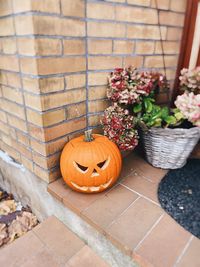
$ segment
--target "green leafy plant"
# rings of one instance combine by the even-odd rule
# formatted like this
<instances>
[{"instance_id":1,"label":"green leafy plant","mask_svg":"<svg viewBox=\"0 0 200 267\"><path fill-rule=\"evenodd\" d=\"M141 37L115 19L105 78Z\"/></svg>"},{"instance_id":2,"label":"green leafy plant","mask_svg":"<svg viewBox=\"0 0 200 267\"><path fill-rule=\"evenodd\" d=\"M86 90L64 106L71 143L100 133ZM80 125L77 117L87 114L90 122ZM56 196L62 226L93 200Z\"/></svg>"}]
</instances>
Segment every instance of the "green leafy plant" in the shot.
<instances>
[{"instance_id":1,"label":"green leafy plant","mask_svg":"<svg viewBox=\"0 0 200 267\"><path fill-rule=\"evenodd\" d=\"M179 125L183 122L184 119L182 113L178 110L180 109L171 109L171 110L166 106L162 107L158 105L155 104L155 100L153 98L149 97L145 97L143 101L143 103L135 104L133 107L133 113L134 113L136 117L136 121L140 126L148 128L155 127L164 127L162 128L169 127L175 127Z\"/></svg>"}]
</instances>

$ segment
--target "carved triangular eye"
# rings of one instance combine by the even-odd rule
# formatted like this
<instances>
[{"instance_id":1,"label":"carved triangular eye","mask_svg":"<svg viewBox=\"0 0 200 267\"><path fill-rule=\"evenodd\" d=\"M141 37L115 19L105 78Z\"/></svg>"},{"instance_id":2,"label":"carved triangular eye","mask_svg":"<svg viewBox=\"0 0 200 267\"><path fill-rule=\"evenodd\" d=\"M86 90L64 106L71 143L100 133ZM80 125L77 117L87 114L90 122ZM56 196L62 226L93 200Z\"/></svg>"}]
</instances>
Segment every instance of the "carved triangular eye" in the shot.
<instances>
[{"instance_id":1,"label":"carved triangular eye","mask_svg":"<svg viewBox=\"0 0 200 267\"><path fill-rule=\"evenodd\" d=\"M88 169L88 167L81 165L76 162L74 162L75 167L80 171L82 172L86 172Z\"/></svg>"},{"instance_id":2,"label":"carved triangular eye","mask_svg":"<svg viewBox=\"0 0 200 267\"><path fill-rule=\"evenodd\" d=\"M97 164L97 165L99 168L103 168L103 167L107 160L104 161Z\"/></svg>"}]
</instances>

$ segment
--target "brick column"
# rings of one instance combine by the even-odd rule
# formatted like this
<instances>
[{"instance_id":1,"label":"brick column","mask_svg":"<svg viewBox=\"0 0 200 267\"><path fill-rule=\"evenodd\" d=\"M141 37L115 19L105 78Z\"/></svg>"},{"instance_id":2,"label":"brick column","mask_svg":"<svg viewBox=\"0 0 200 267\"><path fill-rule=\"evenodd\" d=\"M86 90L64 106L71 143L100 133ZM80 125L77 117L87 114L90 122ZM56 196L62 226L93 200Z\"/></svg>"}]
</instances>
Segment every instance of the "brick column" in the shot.
<instances>
[{"instance_id":1,"label":"brick column","mask_svg":"<svg viewBox=\"0 0 200 267\"><path fill-rule=\"evenodd\" d=\"M106 98L107 75L115 67L126 66L130 64L141 69L154 69L162 71L163 69L157 11L153 0L109 0L105 1L71 0L0 0L0 66L1 72L0 81L1 87L0 91L1 101L0 121L1 149L42 179L48 182L55 180L60 176L59 167L59 157L64 144L70 139L83 132L86 127L92 127L98 130L99 119L103 111L109 104ZM178 56L184 16L185 0L176 2L169 0L158 0L162 35L164 42L164 48L168 77L173 83ZM162 102L166 100L164 93L159 96Z\"/></svg>"}]
</instances>

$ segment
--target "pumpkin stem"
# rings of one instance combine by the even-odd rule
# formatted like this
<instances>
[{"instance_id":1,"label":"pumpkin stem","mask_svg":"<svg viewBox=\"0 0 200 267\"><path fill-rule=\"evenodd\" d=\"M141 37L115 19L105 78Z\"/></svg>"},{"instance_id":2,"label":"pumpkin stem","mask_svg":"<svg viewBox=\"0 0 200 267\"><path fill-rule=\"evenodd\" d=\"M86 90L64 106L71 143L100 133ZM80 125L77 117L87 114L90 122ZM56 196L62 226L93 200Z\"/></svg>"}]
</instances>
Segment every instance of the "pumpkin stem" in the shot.
<instances>
[{"instance_id":1,"label":"pumpkin stem","mask_svg":"<svg viewBox=\"0 0 200 267\"><path fill-rule=\"evenodd\" d=\"M92 136L92 129L85 131L85 136L84 141L89 142L93 141L94 139Z\"/></svg>"}]
</instances>

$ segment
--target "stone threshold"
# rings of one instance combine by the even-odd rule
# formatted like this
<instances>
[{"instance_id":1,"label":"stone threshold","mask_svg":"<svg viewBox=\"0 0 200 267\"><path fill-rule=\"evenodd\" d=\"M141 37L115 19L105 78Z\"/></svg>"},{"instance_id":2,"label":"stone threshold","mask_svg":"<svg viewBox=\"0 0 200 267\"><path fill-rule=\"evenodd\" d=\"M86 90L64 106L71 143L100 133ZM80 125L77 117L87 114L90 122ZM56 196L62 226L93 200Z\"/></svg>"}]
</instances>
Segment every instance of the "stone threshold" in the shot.
<instances>
[{"instance_id":1,"label":"stone threshold","mask_svg":"<svg viewBox=\"0 0 200 267\"><path fill-rule=\"evenodd\" d=\"M54 216L51 216L22 237L18 239L11 244L6 246L0 250L0 266L12 267L16 266L25 267L77 267L79 266L84 267L92 267L96 266L101 267L108 267L110 266L103 260L88 246L77 236L72 232L61 222Z\"/></svg>"},{"instance_id":2,"label":"stone threshold","mask_svg":"<svg viewBox=\"0 0 200 267\"><path fill-rule=\"evenodd\" d=\"M200 249L200 240L193 236L179 225L169 216L164 211L159 205L157 197L157 188L160 181L167 171L155 168L150 165L140 157L132 153L124 159L122 172L117 184L112 188L99 194L88 195L75 192L65 185L61 178L48 185L48 192L65 206L100 233L124 254L132 258L133 262L137 263L141 266L169 267L176 266L180 267L187 266L199 266L199 259L197 254Z\"/></svg>"}]
</instances>

